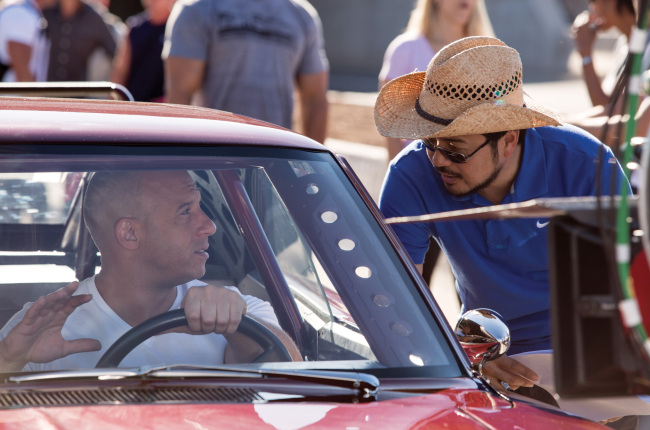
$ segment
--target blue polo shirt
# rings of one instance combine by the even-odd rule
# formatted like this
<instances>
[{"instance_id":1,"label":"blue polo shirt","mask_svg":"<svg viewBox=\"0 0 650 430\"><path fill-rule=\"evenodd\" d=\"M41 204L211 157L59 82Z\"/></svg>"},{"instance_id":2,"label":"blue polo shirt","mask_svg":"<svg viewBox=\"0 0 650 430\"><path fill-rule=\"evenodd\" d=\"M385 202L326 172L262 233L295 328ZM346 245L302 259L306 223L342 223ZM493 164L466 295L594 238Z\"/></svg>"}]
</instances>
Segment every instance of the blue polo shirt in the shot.
<instances>
[{"instance_id":1,"label":"blue polo shirt","mask_svg":"<svg viewBox=\"0 0 650 430\"><path fill-rule=\"evenodd\" d=\"M477 308L491 308L503 316L511 331L512 342L511 353L516 353L550 348L550 302L546 227L548 219L513 219L509 220L472 220L432 223L399 224L391 226L416 264L423 263L431 235L438 242L448 258L456 279L456 286L465 310ZM609 195L611 174L614 170L621 180L624 175L612 152L591 135L576 127L566 125L558 127L544 127L527 130L520 169L509 194L504 199L502 204L516 203L538 198L596 195L596 168L600 150L604 149L604 159L610 162L602 164L602 192ZM380 196L380 207L385 217L408 216L490 206L490 202L478 194L462 197L456 197L447 192L440 177L432 165L421 142L415 141L405 148L390 164Z\"/></svg>"}]
</instances>

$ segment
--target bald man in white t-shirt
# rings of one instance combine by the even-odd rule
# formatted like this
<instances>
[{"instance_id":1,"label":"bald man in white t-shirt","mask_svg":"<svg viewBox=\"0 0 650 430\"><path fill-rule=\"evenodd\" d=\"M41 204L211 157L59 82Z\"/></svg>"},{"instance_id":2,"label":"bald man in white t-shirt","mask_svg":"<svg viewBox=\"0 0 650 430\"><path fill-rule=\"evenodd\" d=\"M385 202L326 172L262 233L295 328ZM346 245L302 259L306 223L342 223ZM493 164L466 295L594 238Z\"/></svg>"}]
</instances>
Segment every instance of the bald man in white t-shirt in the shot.
<instances>
[{"instance_id":1,"label":"bald man in white t-shirt","mask_svg":"<svg viewBox=\"0 0 650 430\"><path fill-rule=\"evenodd\" d=\"M201 195L190 175L184 171L151 171L147 172L96 172L88 184L83 206L84 220L101 255L101 272L79 283L73 283L62 289L26 306L10 320L0 333L0 369L4 371L17 370L55 370L93 367L115 340L132 328L150 318L170 310L184 308L189 327L179 330L187 334L169 333L146 340L125 357L121 365L131 367L174 363L207 364L250 362L262 352L260 346L236 330L244 314L252 317L269 329L285 346L294 360L300 360L300 353L289 337L279 326L273 310L269 304L254 297L241 295L236 288L209 285L195 280L204 277L209 245L208 239L217 229L200 207Z\"/></svg>"}]
</instances>

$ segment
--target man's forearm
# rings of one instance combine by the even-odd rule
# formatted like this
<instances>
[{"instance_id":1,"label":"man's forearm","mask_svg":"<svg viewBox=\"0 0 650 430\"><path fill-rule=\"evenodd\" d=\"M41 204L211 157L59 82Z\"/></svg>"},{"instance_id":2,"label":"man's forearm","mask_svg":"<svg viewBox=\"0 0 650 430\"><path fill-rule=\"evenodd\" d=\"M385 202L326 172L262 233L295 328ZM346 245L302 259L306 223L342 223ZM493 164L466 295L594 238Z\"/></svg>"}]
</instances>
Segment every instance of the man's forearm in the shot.
<instances>
[{"instance_id":1,"label":"man's forearm","mask_svg":"<svg viewBox=\"0 0 650 430\"><path fill-rule=\"evenodd\" d=\"M179 104L191 104L193 95L200 87L203 81L203 77L205 66L204 61L171 56L164 61L166 80L166 92L165 97L167 102Z\"/></svg>"},{"instance_id":2,"label":"man's forearm","mask_svg":"<svg viewBox=\"0 0 650 430\"><path fill-rule=\"evenodd\" d=\"M31 82L36 79L29 69L29 65L32 53L32 48L28 45L19 42L9 41L7 43L7 47L11 68L14 72L15 77L17 82Z\"/></svg>"},{"instance_id":3,"label":"man's forearm","mask_svg":"<svg viewBox=\"0 0 650 430\"><path fill-rule=\"evenodd\" d=\"M252 361L264 352L262 348L250 338L240 333L233 333L235 334L225 335L228 344L224 353L224 364L239 363L247 363Z\"/></svg>"},{"instance_id":4,"label":"man's forearm","mask_svg":"<svg viewBox=\"0 0 650 430\"><path fill-rule=\"evenodd\" d=\"M170 103L179 104L183 104L187 105L191 104L192 94L188 92L175 88L170 88L168 85L165 97L166 102Z\"/></svg>"},{"instance_id":5,"label":"man's forearm","mask_svg":"<svg viewBox=\"0 0 650 430\"><path fill-rule=\"evenodd\" d=\"M326 138L327 130L328 104L327 100L324 96L322 99L316 100L310 100L309 102L303 103L302 117L304 134L309 137L323 144Z\"/></svg>"},{"instance_id":6,"label":"man's forearm","mask_svg":"<svg viewBox=\"0 0 650 430\"><path fill-rule=\"evenodd\" d=\"M327 71L319 73L303 75L299 75L296 80L302 118L302 132L307 136L319 142L324 143L327 131L327 121L329 104L327 98L327 92L329 79L329 75Z\"/></svg>"},{"instance_id":7,"label":"man's forearm","mask_svg":"<svg viewBox=\"0 0 650 430\"><path fill-rule=\"evenodd\" d=\"M239 333L235 333L231 335L225 335L228 345L224 354L224 363L242 363L251 362L265 351L260 346L248 337ZM279 327L272 323L260 319L252 318L256 321L263 325L276 337L280 340L289 353L293 361L302 361L302 357L297 347L288 334Z\"/></svg>"},{"instance_id":8,"label":"man's forearm","mask_svg":"<svg viewBox=\"0 0 650 430\"><path fill-rule=\"evenodd\" d=\"M593 106L606 106L609 102L609 96L606 95L602 89L601 82L594 69L593 63L590 63L583 65L583 78L589 95L592 102Z\"/></svg>"}]
</instances>

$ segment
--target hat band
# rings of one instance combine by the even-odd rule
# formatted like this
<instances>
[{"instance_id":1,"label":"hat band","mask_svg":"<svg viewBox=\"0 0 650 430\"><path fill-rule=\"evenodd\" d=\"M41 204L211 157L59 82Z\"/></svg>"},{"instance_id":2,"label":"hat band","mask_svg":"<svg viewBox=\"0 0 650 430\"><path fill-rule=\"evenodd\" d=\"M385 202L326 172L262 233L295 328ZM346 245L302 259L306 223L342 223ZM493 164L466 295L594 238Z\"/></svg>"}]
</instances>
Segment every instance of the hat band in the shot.
<instances>
[{"instance_id":1,"label":"hat band","mask_svg":"<svg viewBox=\"0 0 650 430\"><path fill-rule=\"evenodd\" d=\"M419 96L415 102L415 109L418 115L424 119L435 123L440 125L447 126L453 122L453 119L447 119L438 117L430 114L424 110L421 106L419 102Z\"/></svg>"}]
</instances>

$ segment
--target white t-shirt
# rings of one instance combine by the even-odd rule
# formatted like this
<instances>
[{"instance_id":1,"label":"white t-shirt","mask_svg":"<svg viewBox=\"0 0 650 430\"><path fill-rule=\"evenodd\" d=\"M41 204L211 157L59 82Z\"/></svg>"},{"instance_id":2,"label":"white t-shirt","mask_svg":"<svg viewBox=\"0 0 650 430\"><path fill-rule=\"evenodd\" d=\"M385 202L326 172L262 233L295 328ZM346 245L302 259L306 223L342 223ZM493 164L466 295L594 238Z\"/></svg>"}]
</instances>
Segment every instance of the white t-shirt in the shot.
<instances>
[{"instance_id":1,"label":"white t-shirt","mask_svg":"<svg viewBox=\"0 0 650 430\"><path fill-rule=\"evenodd\" d=\"M101 351L73 354L48 363L28 363L23 370L31 370L42 371L68 369L93 368L107 349L122 335L132 328L111 309L98 292L93 276L81 282L75 294L91 294L93 299L75 310L68 318L61 332L64 339L92 338L100 341L102 345ZM120 367L138 367L144 365L171 364L222 364L224 360L224 353L227 343L225 337L214 333L205 335L192 335L181 333L169 333L149 338L135 348L122 360ZM278 325L278 321L272 308L269 303L252 296L242 295L247 305L247 314ZM200 287L207 284L199 281L194 281L177 286L177 297L169 310L180 309L181 302L190 287ZM0 339L4 338L12 328L20 322L32 303L27 303L21 311L14 315L0 332ZM235 291L239 293L236 287L227 287Z\"/></svg>"},{"instance_id":2,"label":"white t-shirt","mask_svg":"<svg viewBox=\"0 0 650 430\"><path fill-rule=\"evenodd\" d=\"M10 65L8 50L8 42L12 41L31 46L32 50L29 65L29 69L36 81L46 81L50 47L50 43L46 33L46 24L38 6L34 0L10 0L4 2L0 12L0 62L6 65ZM10 68L5 74L2 81L7 82L12 82L16 81L14 71Z\"/></svg>"}]
</instances>

